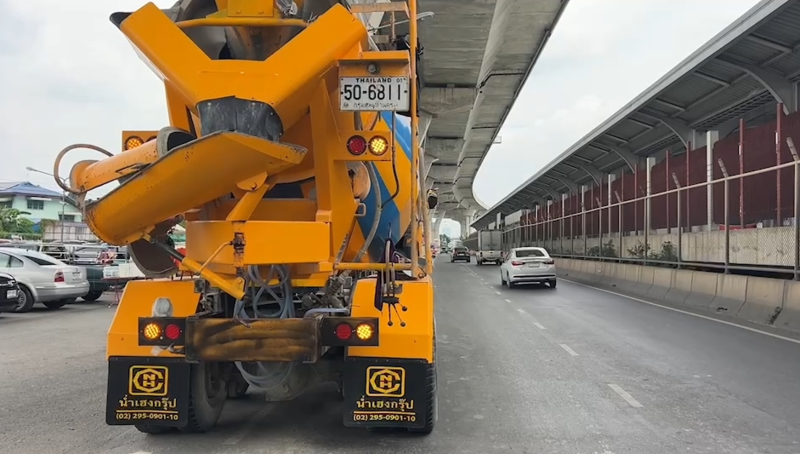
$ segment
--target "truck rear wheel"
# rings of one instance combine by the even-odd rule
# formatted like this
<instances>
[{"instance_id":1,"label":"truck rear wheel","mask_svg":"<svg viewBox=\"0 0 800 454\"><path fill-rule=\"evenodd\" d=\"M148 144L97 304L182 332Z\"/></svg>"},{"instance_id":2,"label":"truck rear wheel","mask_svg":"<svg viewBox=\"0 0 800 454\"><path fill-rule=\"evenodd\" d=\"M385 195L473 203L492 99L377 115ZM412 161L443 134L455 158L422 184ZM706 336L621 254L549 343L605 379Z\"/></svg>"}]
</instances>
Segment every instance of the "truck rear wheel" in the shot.
<instances>
[{"instance_id":1,"label":"truck rear wheel","mask_svg":"<svg viewBox=\"0 0 800 454\"><path fill-rule=\"evenodd\" d=\"M409 429L409 432L425 435L432 433L437 419L438 419L437 374L436 341L435 325L434 327L434 348L433 363L428 364L427 369L426 385L425 412L425 416L426 422L424 427L417 429Z\"/></svg>"},{"instance_id":2,"label":"truck rear wheel","mask_svg":"<svg viewBox=\"0 0 800 454\"><path fill-rule=\"evenodd\" d=\"M225 402L228 390L219 364L204 362L191 365L189 409L189 421L186 427L179 428L182 432L197 433L204 433L211 429L218 421Z\"/></svg>"}]
</instances>

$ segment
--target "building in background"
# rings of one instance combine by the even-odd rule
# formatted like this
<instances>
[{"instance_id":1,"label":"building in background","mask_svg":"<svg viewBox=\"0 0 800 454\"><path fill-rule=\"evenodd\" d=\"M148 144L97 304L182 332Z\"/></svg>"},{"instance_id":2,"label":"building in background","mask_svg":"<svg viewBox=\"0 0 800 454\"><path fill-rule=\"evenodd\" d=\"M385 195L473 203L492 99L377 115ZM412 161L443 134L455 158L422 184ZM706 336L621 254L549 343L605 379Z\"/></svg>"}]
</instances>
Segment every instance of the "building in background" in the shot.
<instances>
[{"instance_id":1,"label":"building in background","mask_svg":"<svg viewBox=\"0 0 800 454\"><path fill-rule=\"evenodd\" d=\"M41 220L47 220L82 223L82 214L74 201L62 194L28 182L0 182L0 209L7 208L13 208L27 214L20 214L21 218L29 219L35 224L39 224Z\"/></svg>"}]
</instances>

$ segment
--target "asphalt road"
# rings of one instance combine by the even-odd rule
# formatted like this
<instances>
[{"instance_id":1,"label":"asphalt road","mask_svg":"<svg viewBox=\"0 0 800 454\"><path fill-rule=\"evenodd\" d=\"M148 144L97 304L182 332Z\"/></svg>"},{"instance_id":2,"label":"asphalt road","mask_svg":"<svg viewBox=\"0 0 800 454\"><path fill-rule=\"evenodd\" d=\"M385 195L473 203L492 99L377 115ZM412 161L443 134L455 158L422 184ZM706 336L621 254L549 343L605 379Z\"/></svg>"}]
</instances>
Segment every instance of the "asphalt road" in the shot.
<instances>
[{"instance_id":1,"label":"asphalt road","mask_svg":"<svg viewBox=\"0 0 800 454\"><path fill-rule=\"evenodd\" d=\"M553 454L800 453L800 344L650 305L561 280L557 289L538 287L508 289L500 286L498 267L448 263L447 257L439 258L436 271L437 325L439 340L439 423L434 433L427 437L368 432L341 426L341 407L329 389L318 389L293 402L266 405L255 394L245 401L228 403L216 431L202 435L146 436L131 428L104 425L105 378L104 339L114 309L102 303L70 305L60 310L0 317L0 452L12 454L78 453L82 454L273 453L422 453L463 454L501 452Z\"/></svg>"}]
</instances>

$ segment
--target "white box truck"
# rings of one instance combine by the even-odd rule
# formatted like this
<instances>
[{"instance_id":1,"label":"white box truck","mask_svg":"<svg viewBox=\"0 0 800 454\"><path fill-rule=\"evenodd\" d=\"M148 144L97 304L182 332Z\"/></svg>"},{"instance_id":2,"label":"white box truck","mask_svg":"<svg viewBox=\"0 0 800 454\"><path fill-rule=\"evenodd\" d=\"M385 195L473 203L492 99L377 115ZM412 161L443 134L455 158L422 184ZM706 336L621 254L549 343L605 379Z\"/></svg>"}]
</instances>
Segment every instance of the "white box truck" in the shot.
<instances>
[{"instance_id":1,"label":"white box truck","mask_svg":"<svg viewBox=\"0 0 800 454\"><path fill-rule=\"evenodd\" d=\"M502 238L503 232L498 229L487 229L485 230L480 230L477 237L478 241L478 247L475 253L477 265L481 265L486 262L492 262L498 265L502 263Z\"/></svg>"}]
</instances>

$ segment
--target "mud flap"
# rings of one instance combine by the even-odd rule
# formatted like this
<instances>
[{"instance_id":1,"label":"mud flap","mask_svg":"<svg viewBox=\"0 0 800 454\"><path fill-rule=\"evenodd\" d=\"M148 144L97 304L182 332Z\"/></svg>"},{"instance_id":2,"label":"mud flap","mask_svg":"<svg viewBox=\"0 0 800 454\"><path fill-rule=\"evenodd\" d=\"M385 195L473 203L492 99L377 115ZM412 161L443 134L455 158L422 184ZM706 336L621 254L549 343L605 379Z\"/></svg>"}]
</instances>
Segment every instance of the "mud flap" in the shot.
<instances>
[{"instance_id":1,"label":"mud flap","mask_svg":"<svg viewBox=\"0 0 800 454\"><path fill-rule=\"evenodd\" d=\"M190 391L190 365L181 359L168 358L110 357L109 361L106 421L107 425L138 425L184 427L188 422Z\"/></svg>"},{"instance_id":2,"label":"mud flap","mask_svg":"<svg viewBox=\"0 0 800 454\"><path fill-rule=\"evenodd\" d=\"M425 427L427 414L428 380L428 363L418 360L410 360L357 358L346 360L343 380L344 400L344 425L350 427L378 427L419 429Z\"/></svg>"}]
</instances>

